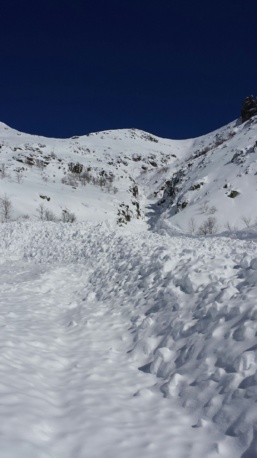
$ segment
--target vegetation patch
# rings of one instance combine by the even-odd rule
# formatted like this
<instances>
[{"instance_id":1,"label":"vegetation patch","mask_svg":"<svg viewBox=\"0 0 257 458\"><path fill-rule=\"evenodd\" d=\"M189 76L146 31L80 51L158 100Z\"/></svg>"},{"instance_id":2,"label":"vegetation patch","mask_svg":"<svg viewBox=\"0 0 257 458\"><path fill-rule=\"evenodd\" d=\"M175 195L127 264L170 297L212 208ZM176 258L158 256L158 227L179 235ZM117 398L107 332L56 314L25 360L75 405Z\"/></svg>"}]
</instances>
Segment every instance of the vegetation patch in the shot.
<instances>
[{"instance_id":1,"label":"vegetation patch","mask_svg":"<svg viewBox=\"0 0 257 458\"><path fill-rule=\"evenodd\" d=\"M83 169L83 165L78 162L76 163L71 162L68 164L68 168L71 173L78 174L82 173Z\"/></svg>"}]
</instances>

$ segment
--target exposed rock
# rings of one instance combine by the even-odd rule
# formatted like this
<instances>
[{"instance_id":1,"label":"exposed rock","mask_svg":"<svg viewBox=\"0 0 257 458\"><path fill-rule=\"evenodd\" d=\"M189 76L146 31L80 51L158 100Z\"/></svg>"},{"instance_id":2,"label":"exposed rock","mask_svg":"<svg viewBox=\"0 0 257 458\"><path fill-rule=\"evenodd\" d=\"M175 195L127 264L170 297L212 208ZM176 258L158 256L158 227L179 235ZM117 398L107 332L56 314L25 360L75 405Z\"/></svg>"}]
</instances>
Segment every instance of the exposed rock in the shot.
<instances>
[{"instance_id":1,"label":"exposed rock","mask_svg":"<svg viewBox=\"0 0 257 458\"><path fill-rule=\"evenodd\" d=\"M130 206L123 203L119 205L118 214L117 224L119 225L126 224L131 221L133 215L130 209L129 210L129 207Z\"/></svg>"},{"instance_id":2,"label":"exposed rock","mask_svg":"<svg viewBox=\"0 0 257 458\"><path fill-rule=\"evenodd\" d=\"M239 194L239 192L235 190L232 190L228 196L228 197L233 198L237 197Z\"/></svg>"},{"instance_id":3,"label":"exposed rock","mask_svg":"<svg viewBox=\"0 0 257 458\"><path fill-rule=\"evenodd\" d=\"M138 188L138 187L139 186L135 185L131 187L130 186L129 190L135 198L137 198L139 193Z\"/></svg>"},{"instance_id":4,"label":"exposed rock","mask_svg":"<svg viewBox=\"0 0 257 458\"><path fill-rule=\"evenodd\" d=\"M257 99L255 99L252 95L247 97L244 99L242 107L241 112L242 123L248 120L255 115L257 115Z\"/></svg>"},{"instance_id":5,"label":"exposed rock","mask_svg":"<svg viewBox=\"0 0 257 458\"><path fill-rule=\"evenodd\" d=\"M193 191L201 188L204 184L204 182L200 182L198 183L197 183L193 185L188 189L191 191Z\"/></svg>"},{"instance_id":6,"label":"exposed rock","mask_svg":"<svg viewBox=\"0 0 257 458\"><path fill-rule=\"evenodd\" d=\"M184 201L178 202L177 205L177 212L186 208L189 202L186 200Z\"/></svg>"}]
</instances>

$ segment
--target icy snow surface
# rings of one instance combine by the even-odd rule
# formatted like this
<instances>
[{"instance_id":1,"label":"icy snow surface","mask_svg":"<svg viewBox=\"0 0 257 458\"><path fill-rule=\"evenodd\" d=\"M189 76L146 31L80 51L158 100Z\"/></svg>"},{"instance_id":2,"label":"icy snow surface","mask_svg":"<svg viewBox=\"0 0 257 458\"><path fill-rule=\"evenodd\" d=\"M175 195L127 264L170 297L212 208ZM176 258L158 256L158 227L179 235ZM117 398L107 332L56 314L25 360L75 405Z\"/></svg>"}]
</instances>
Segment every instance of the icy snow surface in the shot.
<instances>
[{"instance_id":1,"label":"icy snow surface","mask_svg":"<svg viewBox=\"0 0 257 458\"><path fill-rule=\"evenodd\" d=\"M72 225L57 223L28 223L0 224L1 313L0 318L0 458L127 458L139 456L146 458L252 458L257 456L256 434L257 326L257 248L254 240L223 237L201 238L181 236L169 237L147 232L134 225L134 233L121 229L114 230L107 224L76 223Z\"/></svg>"}]
</instances>

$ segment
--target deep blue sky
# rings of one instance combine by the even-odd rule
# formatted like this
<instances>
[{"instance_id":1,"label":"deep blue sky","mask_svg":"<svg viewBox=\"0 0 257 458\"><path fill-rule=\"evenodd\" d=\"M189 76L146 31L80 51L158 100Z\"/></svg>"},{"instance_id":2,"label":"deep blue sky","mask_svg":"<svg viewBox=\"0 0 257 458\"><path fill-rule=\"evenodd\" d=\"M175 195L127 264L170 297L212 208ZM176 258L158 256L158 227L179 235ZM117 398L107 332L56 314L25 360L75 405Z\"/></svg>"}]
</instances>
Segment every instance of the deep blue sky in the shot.
<instances>
[{"instance_id":1,"label":"deep blue sky","mask_svg":"<svg viewBox=\"0 0 257 458\"><path fill-rule=\"evenodd\" d=\"M186 138L206 133L227 123L239 116L243 97L252 94L257 95L257 49L256 28L257 0L103 0L6 0L1 3L0 46L0 120L19 130L53 137L66 137L107 129L135 127L169 138Z\"/></svg>"}]
</instances>

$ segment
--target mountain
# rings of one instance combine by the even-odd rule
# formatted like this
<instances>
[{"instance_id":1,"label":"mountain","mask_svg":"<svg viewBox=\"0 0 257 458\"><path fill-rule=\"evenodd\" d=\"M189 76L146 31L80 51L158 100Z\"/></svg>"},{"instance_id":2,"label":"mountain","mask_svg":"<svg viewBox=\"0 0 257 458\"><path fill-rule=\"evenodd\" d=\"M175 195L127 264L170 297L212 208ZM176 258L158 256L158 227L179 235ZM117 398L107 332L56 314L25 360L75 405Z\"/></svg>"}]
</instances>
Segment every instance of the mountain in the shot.
<instances>
[{"instance_id":1,"label":"mountain","mask_svg":"<svg viewBox=\"0 0 257 458\"><path fill-rule=\"evenodd\" d=\"M133 219L148 221L152 228L160 228L168 225L182 232L197 232L210 217L215 220L215 232L238 229L254 224L257 215L252 206L256 198L257 148L257 116L253 117L243 124L238 120L212 133L195 139L183 140L166 140L136 129L127 129L94 133L85 136L66 139L52 139L20 133L1 123L0 128L1 175L0 186L0 195L6 194L11 201L14 219L27 217L37 220L42 203L50 220L53 215L60 218L63 210L73 211L79 221L92 220L125 223Z\"/></svg>"},{"instance_id":2,"label":"mountain","mask_svg":"<svg viewBox=\"0 0 257 458\"><path fill-rule=\"evenodd\" d=\"M17 132L4 124L0 125L1 148L0 211L3 222L0 226L0 369L0 455L6 458L39 458L52 457L73 458L130 457L155 458L252 458L257 456L257 352L257 240L255 204L256 196L257 115L242 123L240 119L208 135L188 140L168 140L134 129L101 132L68 139L50 139Z\"/></svg>"},{"instance_id":3,"label":"mountain","mask_svg":"<svg viewBox=\"0 0 257 458\"><path fill-rule=\"evenodd\" d=\"M37 219L39 206L43 203L48 211L60 216L62 209L68 208L74 212L78 220L110 220L116 222L118 218L118 213L126 219L141 217L141 197L137 188L140 175L156 168L162 168L168 163L175 162L175 152L179 152L182 147L180 142L160 139L147 133L133 129L101 132L65 140L44 138L20 133L2 124L0 126L2 175L0 193L6 193L12 201L14 218L27 216ZM189 142L181 142L185 146Z\"/></svg>"}]
</instances>

